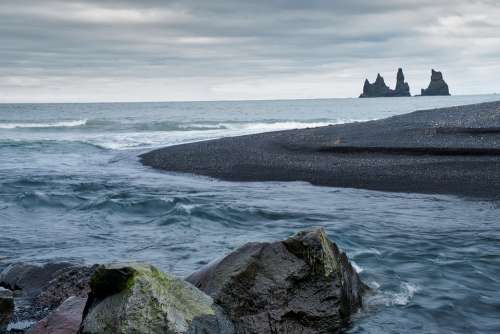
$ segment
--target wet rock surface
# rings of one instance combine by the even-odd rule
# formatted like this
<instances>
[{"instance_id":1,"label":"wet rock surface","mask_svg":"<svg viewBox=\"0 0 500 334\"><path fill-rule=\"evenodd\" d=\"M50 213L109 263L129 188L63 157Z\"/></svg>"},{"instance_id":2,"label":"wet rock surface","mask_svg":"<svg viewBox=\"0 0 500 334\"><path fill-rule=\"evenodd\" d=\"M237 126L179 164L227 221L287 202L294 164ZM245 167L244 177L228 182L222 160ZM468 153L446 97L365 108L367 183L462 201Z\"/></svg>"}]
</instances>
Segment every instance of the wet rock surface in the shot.
<instances>
[{"instance_id":1,"label":"wet rock surface","mask_svg":"<svg viewBox=\"0 0 500 334\"><path fill-rule=\"evenodd\" d=\"M9 290L2 287L0 287L0 333L5 333L10 322L13 316L14 308L14 300L12 291Z\"/></svg>"},{"instance_id":2,"label":"wet rock surface","mask_svg":"<svg viewBox=\"0 0 500 334\"><path fill-rule=\"evenodd\" d=\"M57 263L43 265L19 264L10 266L0 275L2 284L17 288L14 292L2 287L0 291L0 332L41 334L130 333L211 334L338 333L349 324L351 315L362 306L362 293L368 289L361 281L346 257L327 237L322 228L303 231L283 241L248 244L183 280L161 272L151 265L135 263L114 263L105 265L79 266Z\"/></svg>"},{"instance_id":3,"label":"wet rock surface","mask_svg":"<svg viewBox=\"0 0 500 334\"><path fill-rule=\"evenodd\" d=\"M329 241L323 229L316 229L301 232L286 240L269 243L249 243L238 249L221 260L204 268L188 277L187 280L214 298L215 302L221 306L234 324L236 333L321 333L338 333L349 321L350 315L362 305L362 293L366 288L350 264L345 254L340 252L337 246Z\"/></svg>"}]
</instances>

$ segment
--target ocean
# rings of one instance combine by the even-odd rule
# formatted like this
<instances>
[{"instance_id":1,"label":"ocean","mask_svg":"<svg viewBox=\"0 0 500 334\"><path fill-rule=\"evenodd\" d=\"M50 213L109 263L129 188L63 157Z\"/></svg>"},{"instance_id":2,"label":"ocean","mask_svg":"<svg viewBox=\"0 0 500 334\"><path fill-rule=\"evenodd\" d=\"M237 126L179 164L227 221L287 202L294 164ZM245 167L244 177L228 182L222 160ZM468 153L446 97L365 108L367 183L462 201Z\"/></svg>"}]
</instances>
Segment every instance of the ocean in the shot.
<instances>
[{"instance_id":1,"label":"ocean","mask_svg":"<svg viewBox=\"0 0 500 334\"><path fill-rule=\"evenodd\" d=\"M39 104L0 104L0 268L8 263L20 261L40 262L69 260L90 263L118 260L136 260L149 262L170 273L184 276L249 241L260 241L284 238L302 229L314 226L323 226L332 240L345 250L361 277L375 292L366 298L364 309L355 316L348 333L500 333L500 202L456 196L380 192L356 189L320 187L301 182L226 182L199 176L162 172L140 165L138 155L157 147L230 136L384 118L417 110L498 100L498 95L476 96L214 102Z\"/></svg>"}]
</instances>

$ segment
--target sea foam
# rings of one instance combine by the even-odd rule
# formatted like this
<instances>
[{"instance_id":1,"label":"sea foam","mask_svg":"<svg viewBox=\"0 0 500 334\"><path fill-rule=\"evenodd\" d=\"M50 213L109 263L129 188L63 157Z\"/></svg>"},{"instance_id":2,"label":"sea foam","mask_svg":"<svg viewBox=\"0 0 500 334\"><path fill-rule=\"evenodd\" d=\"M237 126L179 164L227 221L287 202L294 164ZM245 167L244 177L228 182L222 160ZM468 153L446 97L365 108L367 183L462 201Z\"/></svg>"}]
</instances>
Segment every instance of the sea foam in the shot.
<instances>
[{"instance_id":1,"label":"sea foam","mask_svg":"<svg viewBox=\"0 0 500 334\"><path fill-rule=\"evenodd\" d=\"M38 123L30 122L31 123L25 122L16 122L18 123L10 122L0 122L0 129L5 129L28 128L49 128L72 127L76 127L86 125L87 121L86 118L82 120L63 121L57 122L42 122Z\"/></svg>"}]
</instances>

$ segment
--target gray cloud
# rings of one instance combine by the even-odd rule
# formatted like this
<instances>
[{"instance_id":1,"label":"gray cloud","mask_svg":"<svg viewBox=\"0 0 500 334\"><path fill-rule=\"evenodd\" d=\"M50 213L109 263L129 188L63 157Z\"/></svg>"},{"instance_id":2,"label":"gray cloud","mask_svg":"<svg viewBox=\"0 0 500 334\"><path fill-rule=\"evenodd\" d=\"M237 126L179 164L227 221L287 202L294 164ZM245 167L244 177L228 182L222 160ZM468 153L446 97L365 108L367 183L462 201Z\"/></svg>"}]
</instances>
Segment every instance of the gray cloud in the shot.
<instances>
[{"instance_id":1,"label":"gray cloud","mask_svg":"<svg viewBox=\"0 0 500 334\"><path fill-rule=\"evenodd\" d=\"M436 1L382 0L378 1L362 0L273 0L240 1L222 0L200 1L65 0L9 0L0 2L0 101L131 100L338 97L357 95L366 76L373 80L379 71L392 83L396 68L403 65L414 94L427 83L431 66L443 70L455 93L489 93L500 88L498 59L500 54L500 9L495 0L446 0Z\"/></svg>"}]
</instances>

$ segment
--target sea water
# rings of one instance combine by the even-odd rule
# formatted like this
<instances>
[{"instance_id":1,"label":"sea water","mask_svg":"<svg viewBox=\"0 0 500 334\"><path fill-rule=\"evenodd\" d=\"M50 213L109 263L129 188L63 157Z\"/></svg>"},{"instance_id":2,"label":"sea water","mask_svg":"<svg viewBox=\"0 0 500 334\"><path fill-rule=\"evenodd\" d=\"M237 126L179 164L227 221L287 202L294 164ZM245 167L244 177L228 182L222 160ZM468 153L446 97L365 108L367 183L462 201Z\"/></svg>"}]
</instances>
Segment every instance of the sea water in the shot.
<instances>
[{"instance_id":1,"label":"sea water","mask_svg":"<svg viewBox=\"0 0 500 334\"><path fill-rule=\"evenodd\" d=\"M146 261L176 275L184 276L248 241L260 241L284 238L300 230L314 226L323 226L330 236L348 255L363 280L373 288L374 293L366 298L364 308L354 318L349 333L500 333L500 203L485 199L451 196L385 192L312 186L303 182L264 182L246 183L226 182L199 176L162 172L141 165L137 156L153 148L228 136L384 118L417 110L497 100L500 96L477 96L218 102L62 104L0 104L0 267L12 262L81 261L88 263L122 260Z\"/></svg>"}]
</instances>

